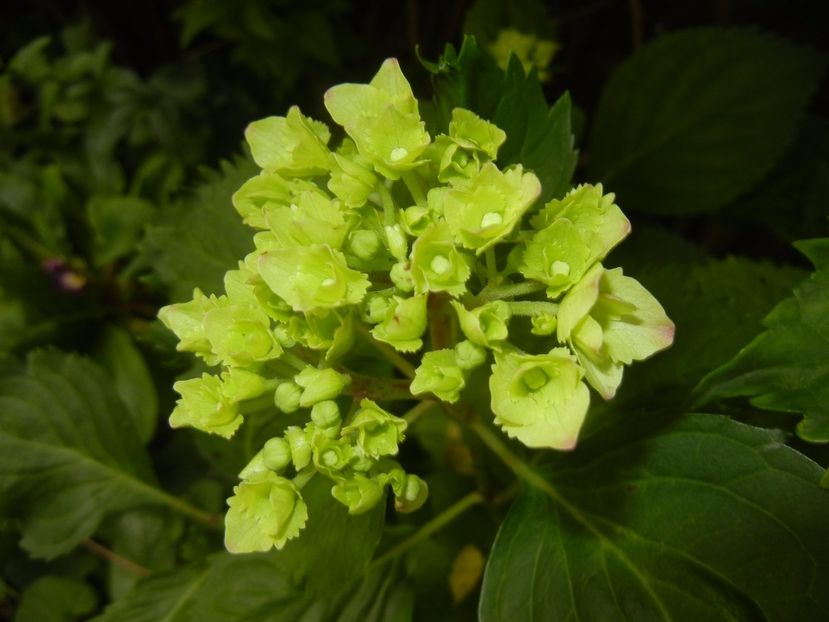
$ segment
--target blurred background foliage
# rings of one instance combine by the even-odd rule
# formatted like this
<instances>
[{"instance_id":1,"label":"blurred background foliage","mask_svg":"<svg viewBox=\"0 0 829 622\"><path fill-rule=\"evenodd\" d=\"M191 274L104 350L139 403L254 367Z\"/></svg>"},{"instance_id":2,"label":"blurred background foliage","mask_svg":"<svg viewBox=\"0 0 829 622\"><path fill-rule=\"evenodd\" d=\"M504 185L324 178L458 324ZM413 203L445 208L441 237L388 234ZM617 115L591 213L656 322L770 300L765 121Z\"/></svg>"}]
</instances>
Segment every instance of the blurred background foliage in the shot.
<instances>
[{"instance_id":1,"label":"blurred background foliage","mask_svg":"<svg viewBox=\"0 0 829 622\"><path fill-rule=\"evenodd\" d=\"M45 347L80 353L98 364L89 369L43 356L28 368L45 394L61 399L48 374L68 364L82 383L102 380L110 397L124 404L137 434L135 449L158 475L159 486L214 514L223 512L223 499L250 450L250 437L222 443L188 432L171 433L164 422L173 402L172 379L192 365L154 318L160 305L189 298L194 286L216 292L222 276L252 244L230 205L230 195L256 170L241 145L246 123L298 104L311 117L326 118L321 95L334 83L367 80L386 57L398 56L419 97L430 98L433 79L419 61L437 59L446 45L472 33L496 64L506 68L509 51L538 73L548 103L569 92L578 158L574 181L610 181L635 225L631 240L613 257L652 290L686 332L666 357L633 369L618 399L600 408L618 412L648 394L656 405L688 393L707 372L725 363L762 329L760 321L812 268L790 243L829 233L829 87L824 75L829 4L807 0L717 0L669 3L642 0L478 1L217 0L92 2L35 0L0 3L0 370L18 370L27 353ZM161 604L172 588L193 585L192 562L206 564L198 575L204 599L231 571L261 587L256 604L263 611L296 589L251 560L206 557L220 549L220 535L164 509L139 508L112 514L78 542L37 555L18 542L25 509L0 520L0 617L24 621L87 620L149 573L170 579L143 585ZM637 85L617 67L653 38L699 26L748 27L780 38L760 59L768 69L768 92L757 93L779 115L771 125L763 112L720 97L737 111L724 121L734 134L717 133L723 149L703 143L698 152L667 149L654 160L630 161L637 148L624 116L635 108ZM372 571L352 596L338 596L319 610L344 610L343 619L405 619L414 606L415 619L474 619L483 558L506 509L471 513L462 525L452 525L388 572ZM426 416L414 434L421 443L406 445L404 461L441 463L446 469L431 485L433 508L445 507L463 493L478 446L466 446L454 424ZM690 97L669 102L671 118L706 118L710 111L692 95L730 79L719 74L720 50L714 43L709 58L697 58L699 83L670 73L648 83L641 96L651 102L682 87ZM689 162L699 169L700 160L725 167L724 179L709 188L673 172ZM734 416L772 427L779 420L731 406ZM794 439L790 442L826 466L826 450ZM232 619L203 605L187 614L201 620ZM295 611L314 611L314 600L305 593ZM228 612L245 595L223 595ZM358 565L372 550L349 553ZM107 619L163 619L121 617L117 606ZM146 467L122 458L137 473ZM404 587L394 578L404 574L411 580ZM493 465L495 482L504 475Z\"/></svg>"}]
</instances>

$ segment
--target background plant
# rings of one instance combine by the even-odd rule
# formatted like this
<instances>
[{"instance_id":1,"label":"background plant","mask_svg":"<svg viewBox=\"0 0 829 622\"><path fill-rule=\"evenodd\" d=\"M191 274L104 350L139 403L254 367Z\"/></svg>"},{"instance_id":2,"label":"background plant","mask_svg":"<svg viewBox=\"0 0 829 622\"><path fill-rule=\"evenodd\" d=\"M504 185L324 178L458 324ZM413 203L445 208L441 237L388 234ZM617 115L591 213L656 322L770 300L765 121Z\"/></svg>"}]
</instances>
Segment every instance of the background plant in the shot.
<instances>
[{"instance_id":1,"label":"background plant","mask_svg":"<svg viewBox=\"0 0 829 622\"><path fill-rule=\"evenodd\" d=\"M59 11L14 14L15 31L3 39L1 488L4 614L18 619L565 619L633 618L645 610L657 618L820 619L826 615L826 492L818 486L825 467L826 91L818 5L725 5L712 17L703 8L669 8L623 2L565 8L544 14L533 5L504 12L496 3L478 3L466 16L453 7L315 13L308 23L329 20L336 51L333 64L298 53L286 75L306 75L301 91L246 60L241 44L261 45L244 21L221 26L206 12L203 28L180 54L178 24L199 17L194 4L167 21L163 10L147 4L133 23L157 22L159 46L139 54L140 45L100 6L87 11L87 32L114 36L114 48L78 29L58 35ZM328 495L328 487L309 482L306 495L310 515L321 517L277 553L230 557L222 551L218 518L239 472L259 449L256 433L228 441L186 431L171 432L158 418L172 411L174 379L202 374L154 319L158 307L191 297L194 287L220 294L223 274L252 249L250 235L231 208L231 194L257 171L246 156L235 156L244 126L253 119L286 112L290 102L319 119L322 89L342 81L366 82L386 56L398 55L421 100L435 95L423 113L430 127L445 127L455 107L468 108L506 131L498 163L520 162L543 181L552 198L574 183L603 181L633 222L632 236L609 257L652 291L678 326L675 346L653 360L631 368L614 400L593 403L575 453L532 452L508 443L494 455L486 443L489 429L447 417L437 408L419 414L397 459L428 482L431 497L419 512L403 516L378 510L352 518ZM545 92L518 62L503 71L481 45L449 49L435 64L420 70L410 51L419 40L425 59L438 59L447 40L459 41L463 23L485 41L498 34L484 20L506 17L516 31L556 42ZM375 39L360 35L381 21L389 26ZM429 26L434 16L451 32ZM48 31L52 42L31 44ZM228 160L206 172L198 166Z\"/></svg>"}]
</instances>

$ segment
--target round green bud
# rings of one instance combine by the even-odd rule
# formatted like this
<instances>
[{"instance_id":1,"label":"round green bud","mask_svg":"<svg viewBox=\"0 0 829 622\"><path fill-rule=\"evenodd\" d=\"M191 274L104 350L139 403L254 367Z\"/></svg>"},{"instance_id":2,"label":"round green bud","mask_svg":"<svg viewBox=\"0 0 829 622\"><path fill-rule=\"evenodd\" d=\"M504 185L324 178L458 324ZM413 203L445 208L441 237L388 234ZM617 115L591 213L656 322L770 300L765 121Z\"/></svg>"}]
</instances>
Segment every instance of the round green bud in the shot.
<instances>
[{"instance_id":1,"label":"round green bud","mask_svg":"<svg viewBox=\"0 0 829 622\"><path fill-rule=\"evenodd\" d=\"M375 257L382 247L382 242L379 236L375 231L364 229L359 229L350 234L348 243L350 252L356 257L364 261L369 261Z\"/></svg>"},{"instance_id":2,"label":"round green bud","mask_svg":"<svg viewBox=\"0 0 829 622\"><path fill-rule=\"evenodd\" d=\"M369 323L375 324L380 323L384 319L388 309L392 302L391 296L377 293L369 295L362 306L362 319Z\"/></svg>"},{"instance_id":3,"label":"round green bud","mask_svg":"<svg viewBox=\"0 0 829 622\"><path fill-rule=\"evenodd\" d=\"M274 394L274 401L277 408L285 414L289 414L295 412L299 407L302 390L295 382L287 381L278 385Z\"/></svg>"},{"instance_id":4,"label":"round green bud","mask_svg":"<svg viewBox=\"0 0 829 622\"><path fill-rule=\"evenodd\" d=\"M341 418L338 405L334 400L326 400L317 403L312 407L310 415L312 420L318 429L324 429L339 428L341 422Z\"/></svg>"},{"instance_id":5,"label":"round green bud","mask_svg":"<svg viewBox=\"0 0 829 622\"><path fill-rule=\"evenodd\" d=\"M414 289L414 281L412 276L410 263L407 261L402 261L393 265L390 271L390 277L392 281L398 289L404 292L412 292Z\"/></svg>"},{"instance_id":6,"label":"round green bud","mask_svg":"<svg viewBox=\"0 0 829 622\"><path fill-rule=\"evenodd\" d=\"M537 335L544 336L551 335L556 332L557 324L557 317L549 314L540 314L532 316L531 321L532 325L531 332Z\"/></svg>"},{"instance_id":7,"label":"round green bud","mask_svg":"<svg viewBox=\"0 0 829 622\"><path fill-rule=\"evenodd\" d=\"M455 345L455 356L458 367L464 370L470 370L479 366L485 362L487 357L487 352L485 348L468 340L464 340Z\"/></svg>"},{"instance_id":8,"label":"round green bud","mask_svg":"<svg viewBox=\"0 0 829 622\"><path fill-rule=\"evenodd\" d=\"M326 400L330 400L340 395L343 389L350 381L350 376L338 372L331 368L320 369L308 366L295 377L295 382L303 389L299 403L303 408L312 406L317 403Z\"/></svg>"},{"instance_id":9,"label":"round green bud","mask_svg":"<svg viewBox=\"0 0 829 622\"><path fill-rule=\"evenodd\" d=\"M290 426L285 430L284 437L290 448L291 459L296 470L299 471L310 463L312 455L312 448L308 441L308 436L305 430L296 426Z\"/></svg>"},{"instance_id":10,"label":"round green bud","mask_svg":"<svg viewBox=\"0 0 829 622\"><path fill-rule=\"evenodd\" d=\"M348 508L349 514L356 515L367 511L374 507L384 496L384 486L374 479L355 472L349 479L338 482L331 491L333 497Z\"/></svg>"},{"instance_id":11,"label":"round green bud","mask_svg":"<svg viewBox=\"0 0 829 622\"><path fill-rule=\"evenodd\" d=\"M386 237L386 243L391 254L400 261L405 261L408 251L408 242L405 233L400 225L386 225L384 229Z\"/></svg>"},{"instance_id":12,"label":"round green bud","mask_svg":"<svg viewBox=\"0 0 829 622\"><path fill-rule=\"evenodd\" d=\"M282 438L276 437L268 440L265 444L262 451L262 459L265 466L269 469L278 472L288 466L291 462L291 451L289 443Z\"/></svg>"},{"instance_id":13,"label":"round green bud","mask_svg":"<svg viewBox=\"0 0 829 622\"><path fill-rule=\"evenodd\" d=\"M424 504L428 496L428 487L425 481L416 475L412 474L407 474L402 489L402 494L396 497L395 502L395 510L401 513L409 513L417 510Z\"/></svg>"}]
</instances>

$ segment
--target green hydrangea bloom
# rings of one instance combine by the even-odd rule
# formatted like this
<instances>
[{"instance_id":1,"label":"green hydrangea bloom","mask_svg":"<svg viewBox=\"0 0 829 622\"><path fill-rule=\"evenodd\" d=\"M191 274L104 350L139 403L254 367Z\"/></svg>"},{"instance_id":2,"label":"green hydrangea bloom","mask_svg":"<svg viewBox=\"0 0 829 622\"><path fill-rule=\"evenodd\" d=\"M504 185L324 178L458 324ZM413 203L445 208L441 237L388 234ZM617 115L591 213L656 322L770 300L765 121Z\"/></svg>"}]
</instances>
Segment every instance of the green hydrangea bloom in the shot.
<instances>
[{"instance_id":1,"label":"green hydrangea bloom","mask_svg":"<svg viewBox=\"0 0 829 622\"><path fill-rule=\"evenodd\" d=\"M585 379L607 398L616 390L624 366L670 344L673 326L649 293L618 270L605 271L599 262L629 231L628 221L601 186L582 186L525 218L541 191L539 179L516 163L502 170L495 160L507 134L471 111L456 107L446 128L431 142L410 87L394 59L385 62L370 84L344 84L329 90L325 105L349 137L329 148L329 128L291 108L285 117L271 117L252 123L245 134L261 171L233 194L233 205L252 232L254 250L224 276L224 294L210 297L195 289L192 301L165 307L159 317L179 338L178 347L222 368L219 373L176 383L181 396L169 420L174 427L187 425L229 438L250 414L256 422L247 437L256 440L268 430L283 429L282 436L268 438L243 469L226 517L226 544L232 552L270 550L298 534L308 516L299 491L313 476L332 481L331 495L356 515L382 503L387 485L394 493L397 512L409 512L423 506L429 491L425 481L390 458L398 454L404 433L438 399L457 403L466 385L489 378L492 412L505 433L531 447L572 449L590 401ZM532 335L554 336L562 345L543 354L529 354L515 348L519 342L535 353ZM469 403L444 410L478 417L480 385L463 392ZM539 300L541 288L561 303ZM493 349L494 365L485 365Z\"/></svg>"},{"instance_id":2,"label":"green hydrangea bloom","mask_svg":"<svg viewBox=\"0 0 829 622\"><path fill-rule=\"evenodd\" d=\"M411 271L416 294L445 291L454 296L460 296L466 289L466 281L471 277L470 258L455 247L449 227L443 222L430 227L414 243L411 255Z\"/></svg>"},{"instance_id":3,"label":"green hydrangea bloom","mask_svg":"<svg viewBox=\"0 0 829 622\"><path fill-rule=\"evenodd\" d=\"M491 407L497 424L511 437L516 438L529 447L544 447L568 450L574 448L589 405L589 392L582 380L583 372L572 353L566 348L554 348L546 354L533 355L510 349L495 353L495 361L490 379Z\"/></svg>"},{"instance_id":4,"label":"green hydrangea bloom","mask_svg":"<svg viewBox=\"0 0 829 622\"><path fill-rule=\"evenodd\" d=\"M170 425L175 428L190 426L206 432L230 438L242 423L243 419L238 409L238 403L225 395L220 377L205 373L201 377L175 382L173 389L181 395L169 419Z\"/></svg>"},{"instance_id":5,"label":"green hydrangea bloom","mask_svg":"<svg viewBox=\"0 0 829 622\"><path fill-rule=\"evenodd\" d=\"M398 451L398 444L403 441L404 435L407 425L405 420L395 416L381 408L373 400L363 399L360 403L360 407L354 414L349 424L342 429L342 433L352 437L363 454L375 458L388 455L396 455Z\"/></svg>"},{"instance_id":6,"label":"green hydrangea bloom","mask_svg":"<svg viewBox=\"0 0 829 622\"><path fill-rule=\"evenodd\" d=\"M273 548L281 549L287 541L297 536L305 525L308 517L307 508L299 491L291 481L279 476L272 472L268 471L256 474L234 487L234 495L228 499L229 508L225 520L225 546L231 553L265 552Z\"/></svg>"},{"instance_id":7,"label":"green hydrangea bloom","mask_svg":"<svg viewBox=\"0 0 829 622\"><path fill-rule=\"evenodd\" d=\"M408 298L393 296L386 307L383 320L370 332L376 339L389 344L399 351L408 352L413 352L421 348L423 343L421 337L427 327L427 295L421 295Z\"/></svg>"},{"instance_id":8,"label":"green hydrangea bloom","mask_svg":"<svg viewBox=\"0 0 829 622\"><path fill-rule=\"evenodd\" d=\"M538 73L539 80L543 82L549 80L551 76L548 68L560 46L554 41L540 38L535 35L522 32L512 28L499 30L496 40L489 46L489 50L496 60L499 67L506 69L511 55L515 55L519 60L527 73L534 68Z\"/></svg>"},{"instance_id":9,"label":"green hydrangea bloom","mask_svg":"<svg viewBox=\"0 0 829 622\"><path fill-rule=\"evenodd\" d=\"M455 351L450 349L442 349L425 353L419 366L416 370L416 375L410 386L410 390L413 395L418 395L430 392L445 402L454 403L459 399L460 392L465 386L465 375L457 361Z\"/></svg>"},{"instance_id":10,"label":"green hydrangea bloom","mask_svg":"<svg viewBox=\"0 0 829 622\"><path fill-rule=\"evenodd\" d=\"M630 231L630 223L615 203L613 194L603 195L601 184L595 186L583 185L575 189L562 199L550 201L531 221L535 229L540 229L526 245L520 270L525 277L548 284L547 295L555 298L579 280L594 263L604 258Z\"/></svg>"},{"instance_id":11,"label":"green hydrangea bloom","mask_svg":"<svg viewBox=\"0 0 829 622\"><path fill-rule=\"evenodd\" d=\"M468 310L458 301L450 301L457 313L460 326L465 336L472 342L481 346L492 348L499 347L498 343L508 338L508 325L511 315L508 305L503 301L498 300L487 304Z\"/></svg>"},{"instance_id":12,"label":"green hydrangea bloom","mask_svg":"<svg viewBox=\"0 0 829 622\"><path fill-rule=\"evenodd\" d=\"M323 245L315 245L306 247L291 247L274 249L260 255L257 261L258 271L271 290L284 300L296 311L310 311L323 308L330 308L359 303L364 296L370 283L366 275L348 267L343 254L339 251Z\"/></svg>"},{"instance_id":13,"label":"green hydrangea bloom","mask_svg":"<svg viewBox=\"0 0 829 622\"><path fill-rule=\"evenodd\" d=\"M359 153L371 161L376 169L387 178L398 179L400 173L412 169L420 163L418 159L431 141L419 114L417 101L414 97L410 85L401 71L397 59L388 59L369 84L344 84L333 87L325 95L325 106L336 123L343 126L356 145Z\"/></svg>"},{"instance_id":14,"label":"green hydrangea bloom","mask_svg":"<svg viewBox=\"0 0 829 622\"><path fill-rule=\"evenodd\" d=\"M674 336L675 326L656 299L635 279L625 276L621 268L607 270L597 263L563 299L559 309L557 331L558 339L571 345L585 370L586 380L606 399L612 398L622 378L623 367L637 360L642 360L671 345Z\"/></svg>"},{"instance_id":15,"label":"green hydrangea bloom","mask_svg":"<svg viewBox=\"0 0 829 622\"><path fill-rule=\"evenodd\" d=\"M329 168L329 154L326 146L330 138L330 132L325 124L308 118L301 114L298 107L294 106L289 109L286 117L270 117L250 123L245 132L245 137L250 147L254 162L267 172L276 172L291 176L313 176L325 174Z\"/></svg>"},{"instance_id":16,"label":"green hydrangea bloom","mask_svg":"<svg viewBox=\"0 0 829 622\"><path fill-rule=\"evenodd\" d=\"M542 185L533 173L524 173L520 164L502 173L493 163L486 163L476 176L445 193L442 198L442 212L456 241L466 248L473 249L479 254L510 234L526 211L540 194Z\"/></svg>"}]
</instances>

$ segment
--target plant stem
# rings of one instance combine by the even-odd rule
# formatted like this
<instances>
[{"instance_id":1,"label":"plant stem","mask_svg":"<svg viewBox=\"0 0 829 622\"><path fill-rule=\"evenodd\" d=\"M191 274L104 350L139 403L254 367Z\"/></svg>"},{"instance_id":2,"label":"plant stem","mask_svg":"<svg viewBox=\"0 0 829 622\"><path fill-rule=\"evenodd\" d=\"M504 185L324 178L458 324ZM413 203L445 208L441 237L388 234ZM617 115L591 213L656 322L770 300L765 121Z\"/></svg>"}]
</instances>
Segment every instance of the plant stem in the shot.
<instances>
[{"instance_id":1,"label":"plant stem","mask_svg":"<svg viewBox=\"0 0 829 622\"><path fill-rule=\"evenodd\" d=\"M408 378L413 379L415 375L415 367L404 357L392 348L383 343L376 340L373 337L365 326L358 322L355 325L355 331L359 334L369 343L379 351L382 356Z\"/></svg>"},{"instance_id":2,"label":"plant stem","mask_svg":"<svg viewBox=\"0 0 829 622\"><path fill-rule=\"evenodd\" d=\"M384 226L390 226L394 225L396 221L395 214L395 206L390 191L384 182L380 181L377 185L378 192L381 198L384 216Z\"/></svg>"},{"instance_id":3,"label":"plant stem","mask_svg":"<svg viewBox=\"0 0 829 622\"><path fill-rule=\"evenodd\" d=\"M143 577L152 574L151 570L129 559L118 554L97 542L88 538L83 541L83 545L94 554L136 575Z\"/></svg>"},{"instance_id":4,"label":"plant stem","mask_svg":"<svg viewBox=\"0 0 829 622\"><path fill-rule=\"evenodd\" d=\"M487 273L487 287L494 287L499 280L496 262L495 251L494 247L491 246L485 250L485 258Z\"/></svg>"},{"instance_id":5,"label":"plant stem","mask_svg":"<svg viewBox=\"0 0 829 622\"><path fill-rule=\"evenodd\" d=\"M300 490L315 476L317 472L313 464L306 466L303 470L299 471L292 481L295 486Z\"/></svg>"},{"instance_id":6,"label":"plant stem","mask_svg":"<svg viewBox=\"0 0 829 622\"><path fill-rule=\"evenodd\" d=\"M492 287L488 286L476 295L473 300L474 306L479 306L485 303L495 300L515 297L541 291L547 287L545 284L533 281L526 281L519 283Z\"/></svg>"},{"instance_id":7,"label":"plant stem","mask_svg":"<svg viewBox=\"0 0 829 622\"><path fill-rule=\"evenodd\" d=\"M475 491L468 494L426 523L416 532L373 560L366 570L371 570L398 556L405 551L449 524L471 507L483 502L483 497L479 492Z\"/></svg>"},{"instance_id":8,"label":"plant stem","mask_svg":"<svg viewBox=\"0 0 829 622\"><path fill-rule=\"evenodd\" d=\"M531 316L547 314L552 315L556 315L558 311L559 305L555 303L543 301L511 301L507 303L512 315L525 316Z\"/></svg>"},{"instance_id":9,"label":"plant stem","mask_svg":"<svg viewBox=\"0 0 829 622\"><path fill-rule=\"evenodd\" d=\"M402 417L407 423L409 425L411 425L431 408L435 406L435 402L431 400L422 400L415 406L405 413Z\"/></svg>"},{"instance_id":10,"label":"plant stem","mask_svg":"<svg viewBox=\"0 0 829 622\"><path fill-rule=\"evenodd\" d=\"M427 205L427 199L421 182L416 173L410 171L401 174L401 178L409 191L416 205L423 207Z\"/></svg>"},{"instance_id":11,"label":"plant stem","mask_svg":"<svg viewBox=\"0 0 829 622\"><path fill-rule=\"evenodd\" d=\"M280 355L279 359L283 361L293 367L299 371L303 370L309 365L307 363L297 356L287 351L285 351Z\"/></svg>"},{"instance_id":12,"label":"plant stem","mask_svg":"<svg viewBox=\"0 0 829 622\"><path fill-rule=\"evenodd\" d=\"M345 368L337 368L339 372L349 374L352 382L344 388L344 393L354 396L358 401L364 397L377 401L400 401L413 399L409 389L410 381L406 379L390 378L381 378L362 375Z\"/></svg>"}]
</instances>

